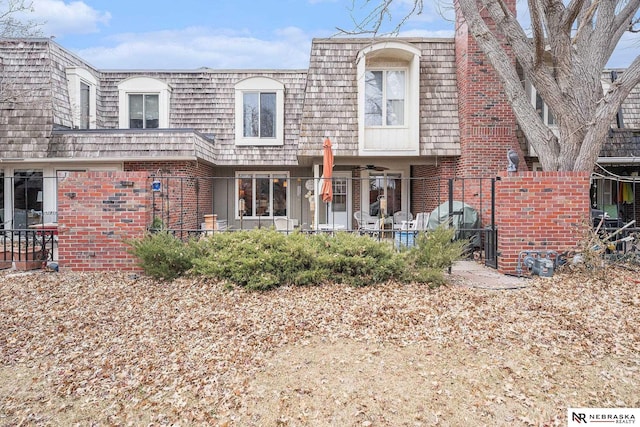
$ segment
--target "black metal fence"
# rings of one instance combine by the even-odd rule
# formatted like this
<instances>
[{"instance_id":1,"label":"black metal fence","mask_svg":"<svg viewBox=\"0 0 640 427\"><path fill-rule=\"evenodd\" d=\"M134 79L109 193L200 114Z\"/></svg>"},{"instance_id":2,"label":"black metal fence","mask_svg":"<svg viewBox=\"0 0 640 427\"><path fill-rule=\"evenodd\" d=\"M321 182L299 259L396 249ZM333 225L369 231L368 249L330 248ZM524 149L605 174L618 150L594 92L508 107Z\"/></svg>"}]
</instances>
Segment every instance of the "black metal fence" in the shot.
<instances>
[{"instance_id":1,"label":"black metal fence","mask_svg":"<svg viewBox=\"0 0 640 427\"><path fill-rule=\"evenodd\" d=\"M15 268L19 270L29 270L46 267L57 261L57 231L52 229L11 229L9 230L3 230L0 236L0 269Z\"/></svg>"},{"instance_id":2,"label":"black metal fence","mask_svg":"<svg viewBox=\"0 0 640 427\"><path fill-rule=\"evenodd\" d=\"M209 177L205 178L160 176L150 177L152 211L150 229L167 229L182 239L201 234L271 227L286 233L300 231L316 233L355 232L369 235L373 238L393 240L398 249L413 245L418 232L427 231L445 223L456 228L456 236L470 240L471 253L493 267L497 267L497 230L495 222L495 181L491 179L474 179L403 178L383 174L366 177L333 177L325 188L330 187L333 195L322 200L323 178L295 177L274 173L239 173L234 177Z\"/></svg>"}]
</instances>

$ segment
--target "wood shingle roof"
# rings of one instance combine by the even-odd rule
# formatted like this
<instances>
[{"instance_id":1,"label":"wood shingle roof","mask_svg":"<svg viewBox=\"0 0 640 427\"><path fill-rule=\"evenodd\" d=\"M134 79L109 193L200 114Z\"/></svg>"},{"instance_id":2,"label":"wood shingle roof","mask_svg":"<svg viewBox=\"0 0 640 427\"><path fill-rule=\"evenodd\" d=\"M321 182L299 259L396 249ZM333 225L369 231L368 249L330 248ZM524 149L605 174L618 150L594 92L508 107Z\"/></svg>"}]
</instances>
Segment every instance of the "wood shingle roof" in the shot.
<instances>
[{"instance_id":1,"label":"wood shingle roof","mask_svg":"<svg viewBox=\"0 0 640 427\"><path fill-rule=\"evenodd\" d=\"M376 40L359 38L353 39L313 39L299 142L299 156L322 156L322 141L325 136L331 136L336 156L358 156L358 129L357 58L359 52ZM459 126L454 44L453 39L398 39L414 46L421 51L420 68L420 154L424 156L433 155L459 155Z\"/></svg>"}]
</instances>

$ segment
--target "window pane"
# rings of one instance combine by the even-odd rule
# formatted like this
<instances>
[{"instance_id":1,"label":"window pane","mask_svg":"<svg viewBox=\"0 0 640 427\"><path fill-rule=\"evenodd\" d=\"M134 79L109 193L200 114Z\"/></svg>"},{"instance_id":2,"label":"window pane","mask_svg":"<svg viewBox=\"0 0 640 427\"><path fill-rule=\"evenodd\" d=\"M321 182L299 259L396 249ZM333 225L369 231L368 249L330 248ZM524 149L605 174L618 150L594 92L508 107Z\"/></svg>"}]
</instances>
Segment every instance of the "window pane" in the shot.
<instances>
[{"instance_id":1,"label":"window pane","mask_svg":"<svg viewBox=\"0 0 640 427\"><path fill-rule=\"evenodd\" d=\"M159 99L158 95L145 95L145 107L144 111L145 117L145 128L159 128Z\"/></svg>"},{"instance_id":2,"label":"window pane","mask_svg":"<svg viewBox=\"0 0 640 427\"><path fill-rule=\"evenodd\" d=\"M258 137L259 123L259 99L257 93L243 93L243 120L244 126L243 137Z\"/></svg>"},{"instance_id":3,"label":"window pane","mask_svg":"<svg viewBox=\"0 0 640 427\"><path fill-rule=\"evenodd\" d=\"M380 174L371 173L369 179L369 211L370 215L379 216L380 214L380 197L384 196L384 175Z\"/></svg>"},{"instance_id":4,"label":"window pane","mask_svg":"<svg viewBox=\"0 0 640 427\"><path fill-rule=\"evenodd\" d=\"M43 175L42 170L14 170L14 199L13 228L19 229L23 229L30 225L42 222L43 190Z\"/></svg>"},{"instance_id":5,"label":"window pane","mask_svg":"<svg viewBox=\"0 0 640 427\"><path fill-rule=\"evenodd\" d=\"M260 138L271 138L275 137L276 117L276 93L260 93Z\"/></svg>"},{"instance_id":6,"label":"window pane","mask_svg":"<svg viewBox=\"0 0 640 427\"><path fill-rule=\"evenodd\" d=\"M400 174L387 174L386 185L387 209L388 215L391 215L401 210L402 210L401 200L402 190L402 182Z\"/></svg>"},{"instance_id":7,"label":"window pane","mask_svg":"<svg viewBox=\"0 0 640 427\"><path fill-rule=\"evenodd\" d=\"M143 95L129 95L129 110L130 128L143 128Z\"/></svg>"},{"instance_id":8,"label":"window pane","mask_svg":"<svg viewBox=\"0 0 640 427\"><path fill-rule=\"evenodd\" d=\"M536 110L538 113L540 118L544 121L544 104L542 99L540 95L536 94Z\"/></svg>"},{"instance_id":9,"label":"window pane","mask_svg":"<svg viewBox=\"0 0 640 427\"><path fill-rule=\"evenodd\" d=\"M548 106L545 105L545 106L547 110L547 117L548 115L547 124L550 125L555 125L555 119L552 113L549 109Z\"/></svg>"},{"instance_id":10,"label":"window pane","mask_svg":"<svg viewBox=\"0 0 640 427\"><path fill-rule=\"evenodd\" d=\"M392 126L399 126L404 124L404 100L387 100L387 125Z\"/></svg>"},{"instance_id":11,"label":"window pane","mask_svg":"<svg viewBox=\"0 0 640 427\"><path fill-rule=\"evenodd\" d=\"M287 177L284 175L275 175L273 181L273 203L274 209L273 216L287 216Z\"/></svg>"},{"instance_id":12,"label":"window pane","mask_svg":"<svg viewBox=\"0 0 640 427\"><path fill-rule=\"evenodd\" d=\"M332 208L334 212L346 212L347 208L347 178L334 178L332 183L333 187L333 195Z\"/></svg>"},{"instance_id":13,"label":"window pane","mask_svg":"<svg viewBox=\"0 0 640 427\"><path fill-rule=\"evenodd\" d=\"M90 111L90 86L82 82L80 84L80 121L79 125L81 129L89 129Z\"/></svg>"},{"instance_id":14,"label":"window pane","mask_svg":"<svg viewBox=\"0 0 640 427\"><path fill-rule=\"evenodd\" d=\"M388 71L386 74L387 80L386 78L387 85L386 86L387 108L386 117L387 125L404 125L404 111L405 89L405 71Z\"/></svg>"},{"instance_id":15,"label":"window pane","mask_svg":"<svg viewBox=\"0 0 640 427\"><path fill-rule=\"evenodd\" d=\"M253 192L252 181L253 181L251 177L241 177L238 181L238 200L244 200L245 210L242 212L243 216L253 216ZM241 202L239 202L238 209L240 213L240 206Z\"/></svg>"},{"instance_id":16,"label":"window pane","mask_svg":"<svg viewBox=\"0 0 640 427\"><path fill-rule=\"evenodd\" d=\"M404 71L386 71L387 83L386 92L387 98L391 100L404 100L405 96L405 75Z\"/></svg>"},{"instance_id":17,"label":"window pane","mask_svg":"<svg viewBox=\"0 0 640 427\"><path fill-rule=\"evenodd\" d=\"M270 216L270 180L268 176L264 175L257 175L256 178L256 216Z\"/></svg>"},{"instance_id":18,"label":"window pane","mask_svg":"<svg viewBox=\"0 0 640 427\"><path fill-rule=\"evenodd\" d=\"M382 125L382 71L367 71L365 74L365 126L377 126Z\"/></svg>"}]
</instances>

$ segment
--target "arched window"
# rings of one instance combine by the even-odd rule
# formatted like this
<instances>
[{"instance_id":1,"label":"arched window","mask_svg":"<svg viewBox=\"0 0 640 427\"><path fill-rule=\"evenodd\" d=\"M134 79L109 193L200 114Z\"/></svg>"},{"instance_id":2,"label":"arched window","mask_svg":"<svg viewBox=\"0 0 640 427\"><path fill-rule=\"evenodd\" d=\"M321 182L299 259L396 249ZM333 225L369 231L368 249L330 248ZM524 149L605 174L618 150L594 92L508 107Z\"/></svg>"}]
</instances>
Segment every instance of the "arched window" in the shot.
<instances>
[{"instance_id":1,"label":"arched window","mask_svg":"<svg viewBox=\"0 0 640 427\"><path fill-rule=\"evenodd\" d=\"M380 41L360 51L357 58L358 86L359 146L360 155L376 155L383 152L387 155L417 155L419 151L419 87L420 51L414 45L401 41Z\"/></svg>"},{"instance_id":2,"label":"arched window","mask_svg":"<svg viewBox=\"0 0 640 427\"><path fill-rule=\"evenodd\" d=\"M119 125L120 129L135 128L149 129L156 128L169 128L170 95L171 91L170 86L166 83L156 79L147 77L134 77L125 80L118 84L119 98Z\"/></svg>"},{"instance_id":3,"label":"arched window","mask_svg":"<svg viewBox=\"0 0 640 427\"><path fill-rule=\"evenodd\" d=\"M70 103L72 118L72 126L76 129L96 129L96 94L97 80L93 74L85 68L77 67L67 67L66 72Z\"/></svg>"},{"instance_id":4,"label":"arched window","mask_svg":"<svg viewBox=\"0 0 640 427\"><path fill-rule=\"evenodd\" d=\"M284 85L280 82L270 78L262 77L252 77L240 81L235 86L235 137L236 145L283 145L284 141Z\"/></svg>"}]
</instances>

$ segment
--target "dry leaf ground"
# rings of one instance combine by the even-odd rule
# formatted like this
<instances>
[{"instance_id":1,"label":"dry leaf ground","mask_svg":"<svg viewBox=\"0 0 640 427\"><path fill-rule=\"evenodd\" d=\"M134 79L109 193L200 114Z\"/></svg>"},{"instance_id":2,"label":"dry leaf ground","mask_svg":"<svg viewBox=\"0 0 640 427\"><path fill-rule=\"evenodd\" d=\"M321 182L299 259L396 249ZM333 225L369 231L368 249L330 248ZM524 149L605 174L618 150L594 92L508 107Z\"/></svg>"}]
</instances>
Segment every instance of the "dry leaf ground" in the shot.
<instances>
[{"instance_id":1,"label":"dry leaf ground","mask_svg":"<svg viewBox=\"0 0 640 427\"><path fill-rule=\"evenodd\" d=\"M239 426L308 425L312 426L533 425L566 425L566 407L640 407L640 281L638 272L618 269L601 282L579 273L529 281L530 287L516 290L489 290L453 285L430 290L427 286L388 284L363 289L338 285L278 289L268 292L248 292L197 279L182 279L170 284L120 274L28 273L0 273L0 425L216 425Z\"/></svg>"}]
</instances>

